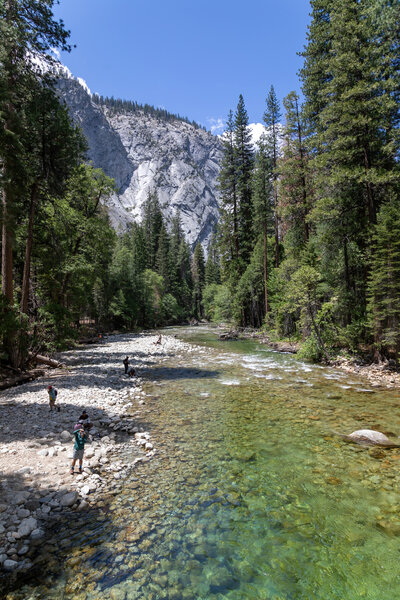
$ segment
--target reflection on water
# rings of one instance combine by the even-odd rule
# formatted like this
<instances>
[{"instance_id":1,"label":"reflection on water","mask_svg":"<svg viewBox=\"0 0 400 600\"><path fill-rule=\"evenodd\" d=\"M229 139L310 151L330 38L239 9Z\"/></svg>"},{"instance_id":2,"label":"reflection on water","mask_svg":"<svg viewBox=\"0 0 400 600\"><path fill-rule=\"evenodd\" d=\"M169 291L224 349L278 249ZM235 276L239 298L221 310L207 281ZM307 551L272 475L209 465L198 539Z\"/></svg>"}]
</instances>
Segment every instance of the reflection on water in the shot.
<instances>
[{"instance_id":1,"label":"reflection on water","mask_svg":"<svg viewBox=\"0 0 400 600\"><path fill-rule=\"evenodd\" d=\"M140 600L314 600L392 600L400 595L400 450L365 449L345 444L331 433L331 429L348 433L365 427L400 434L400 397L398 391L372 390L365 383L336 370L301 364L294 357L265 350L252 341L219 342L210 330L189 328L172 332L203 345L200 351L172 358L154 369L155 381L147 384L146 420L152 424L152 439L159 440L157 457L138 468L109 508L106 519L70 525L68 540L55 550L56 560L42 577L40 586L31 584L9 595L9 599Z\"/></svg>"}]
</instances>

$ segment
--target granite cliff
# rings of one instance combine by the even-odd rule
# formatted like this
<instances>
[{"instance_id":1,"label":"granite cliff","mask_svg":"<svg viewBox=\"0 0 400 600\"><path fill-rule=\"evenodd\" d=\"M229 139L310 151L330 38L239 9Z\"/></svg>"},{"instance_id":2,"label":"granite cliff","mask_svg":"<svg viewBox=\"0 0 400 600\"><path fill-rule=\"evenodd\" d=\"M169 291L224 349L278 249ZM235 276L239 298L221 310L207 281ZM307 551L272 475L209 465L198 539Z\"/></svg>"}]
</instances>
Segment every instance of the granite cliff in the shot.
<instances>
[{"instance_id":1,"label":"granite cliff","mask_svg":"<svg viewBox=\"0 0 400 600\"><path fill-rule=\"evenodd\" d=\"M125 229L131 221L141 221L143 204L149 192L157 191L162 211L168 222L177 209L179 209L183 228L188 241L193 247L198 241L206 248L219 214L218 204L217 181L222 155L221 144L219 138L189 123L179 120L164 120L140 110L133 112L111 108L94 102L87 89L77 79L66 77L59 80L58 85L61 96L68 106L73 120L82 127L89 144L88 157L96 167L102 168L107 175L115 179L118 191L108 202L110 218L115 228Z\"/></svg>"}]
</instances>

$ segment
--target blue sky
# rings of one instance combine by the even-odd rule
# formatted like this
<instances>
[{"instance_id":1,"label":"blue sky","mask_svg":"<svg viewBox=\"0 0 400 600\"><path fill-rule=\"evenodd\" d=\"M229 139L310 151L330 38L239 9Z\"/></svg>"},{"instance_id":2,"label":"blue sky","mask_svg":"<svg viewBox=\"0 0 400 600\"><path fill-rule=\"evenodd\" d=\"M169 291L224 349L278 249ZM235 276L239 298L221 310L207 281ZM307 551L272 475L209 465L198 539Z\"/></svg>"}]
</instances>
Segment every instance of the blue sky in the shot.
<instances>
[{"instance_id":1,"label":"blue sky","mask_svg":"<svg viewBox=\"0 0 400 600\"><path fill-rule=\"evenodd\" d=\"M226 119L229 109L235 110L239 94L243 94L250 122L260 122L265 108L265 98L272 83L280 100L292 89L301 91L297 73L303 61L295 54L304 47L310 9L308 0L162 0L62 0L55 8L55 17L63 19L67 28L71 30L71 43L78 45L71 53L62 55L62 61L75 75L84 78L92 92L152 104L193 119L209 128Z\"/></svg>"}]
</instances>

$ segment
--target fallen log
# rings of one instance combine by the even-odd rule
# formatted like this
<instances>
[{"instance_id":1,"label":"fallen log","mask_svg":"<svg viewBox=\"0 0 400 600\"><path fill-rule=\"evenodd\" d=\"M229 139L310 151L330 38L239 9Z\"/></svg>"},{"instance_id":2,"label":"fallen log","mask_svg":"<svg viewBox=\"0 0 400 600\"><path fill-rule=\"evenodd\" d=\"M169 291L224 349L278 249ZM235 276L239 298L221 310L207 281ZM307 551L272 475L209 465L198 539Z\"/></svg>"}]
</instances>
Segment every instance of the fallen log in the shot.
<instances>
[{"instance_id":1,"label":"fallen log","mask_svg":"<svg viewBox=\"0 0 400 600\"><path fill-rule=\"evenodd\" d=\"M58 361L54 359L51 359L47 357L29 352L28 355L31 360L38 363L47 365L55 368L59 368L63 366L63 364Z\"/></svg>"},{"instance_id":2,"label":"fallen log","mask_svg":"<svg viewBox=\"0 0 400 600\"><path fill-rule=\"evenodd\" d=\"M33 380L44 375L46 371L38 369L27 372L15 377L9 377L4 379L0 381L0 390L4 390Z\"/></svg>"},{"instance_id":3,"label":"fallen log","mask_svg":"<svg viewBox=\"0 0 400 600\"><path fill-rule=\"evenodd\" d=\"M222 340L237 340L239 337L239 333L236 331L230 330L230 331L219 334L219 339Z\"/></svg>"}]
</instances>

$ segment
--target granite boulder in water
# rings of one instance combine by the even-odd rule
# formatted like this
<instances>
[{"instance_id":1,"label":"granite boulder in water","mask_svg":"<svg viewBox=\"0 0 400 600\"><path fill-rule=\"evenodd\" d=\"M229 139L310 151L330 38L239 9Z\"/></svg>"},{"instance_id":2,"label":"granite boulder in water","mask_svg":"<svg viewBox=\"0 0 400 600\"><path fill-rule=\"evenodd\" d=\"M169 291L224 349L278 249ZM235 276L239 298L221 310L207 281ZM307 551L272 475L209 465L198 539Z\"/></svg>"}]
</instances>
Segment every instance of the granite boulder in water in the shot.
<instances>
[{"instance_id":1,"label":"granite boulder in water","mask_svg":"<svg viewBox=\"0 0 400 600\"><path fill-rule=\"evenodd\" d=\"M369 445L375 445L389 447L400 447L400 444L396 443L392 441L384 434L380 432L373 430L365 429L361 429L353 432L349 435L342 436L344 440L360 444Z\"/></svg>"}]
</instances>

